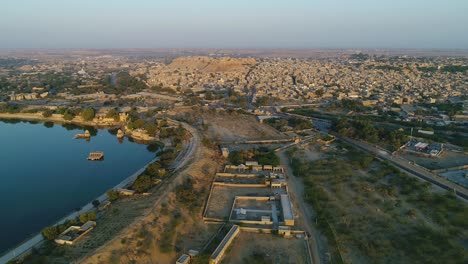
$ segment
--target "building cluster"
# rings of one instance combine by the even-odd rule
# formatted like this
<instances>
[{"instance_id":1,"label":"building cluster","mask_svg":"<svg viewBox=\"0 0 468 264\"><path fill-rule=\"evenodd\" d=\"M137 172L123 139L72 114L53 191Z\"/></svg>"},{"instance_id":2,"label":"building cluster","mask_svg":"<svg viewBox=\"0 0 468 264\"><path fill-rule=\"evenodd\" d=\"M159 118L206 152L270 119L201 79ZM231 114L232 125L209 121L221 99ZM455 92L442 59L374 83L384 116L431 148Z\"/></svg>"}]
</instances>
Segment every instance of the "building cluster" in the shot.
<instances>
[{"instance_id":1,"label":"building cluster","mask_svg":"<svg viewBox=\"0 0 468 264\"><path fill-rule=\"evenodd\" d=\"M242 90L247 84L245 77L249 71L256 63L255 59L214 58L204 57L186 57L184 58L178 58L168 65L161 63L145 68L147 83L151 86L157 86L170 88L174 90L184 90L189 89L195 91L201 91L207 89L215 89L232 88Z\"/></svg>"}]
</instances>

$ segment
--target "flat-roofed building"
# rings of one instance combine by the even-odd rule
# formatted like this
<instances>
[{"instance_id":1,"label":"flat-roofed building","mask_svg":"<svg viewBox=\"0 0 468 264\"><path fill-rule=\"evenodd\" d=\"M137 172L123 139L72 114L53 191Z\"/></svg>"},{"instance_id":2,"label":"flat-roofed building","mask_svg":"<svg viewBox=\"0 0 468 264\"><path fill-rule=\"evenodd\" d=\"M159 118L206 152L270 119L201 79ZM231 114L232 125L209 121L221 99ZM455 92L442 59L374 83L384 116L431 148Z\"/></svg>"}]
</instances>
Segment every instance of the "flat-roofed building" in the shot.
<instances>
[{"instance_id":1,"label":"flat-roofed building","mask_svg":"<svg viewBox=\"0 0 468 264\"><path fill-rule=\"evenodd\" d=\"M178 258L176 262L176 264L186 264L190 263L190 256L186 254L184 254Z\"/></svg>"},{"instance_id":2,"label":"flat-roofed building","mask_svg":"<svg viewBox=\"0 0 468 264\"><path fill-rule=\"evenodd\" d=\"M294 216L292 210L292 208L289 195L287 194L282 194L281 197L281 203L284 221L285 225L288 226L294 226Z\"/></svg>"}]
</instances>

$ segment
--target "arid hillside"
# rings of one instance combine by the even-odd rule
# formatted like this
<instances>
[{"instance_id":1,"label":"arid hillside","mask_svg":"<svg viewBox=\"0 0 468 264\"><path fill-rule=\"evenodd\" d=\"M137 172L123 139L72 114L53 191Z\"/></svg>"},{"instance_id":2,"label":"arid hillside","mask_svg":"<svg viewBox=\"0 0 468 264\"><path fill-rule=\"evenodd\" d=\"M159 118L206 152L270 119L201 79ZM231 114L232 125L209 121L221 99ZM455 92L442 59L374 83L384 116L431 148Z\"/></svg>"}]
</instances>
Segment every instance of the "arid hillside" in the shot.
<instances>
[{"instance_id":1,"label":"arid hillside","mask_svg":"<svg viewBox=\"0 0 468 264\"><path fill-rule=\"evenodd\" d=\"M252 58L240 59L227 57L219 58L213 58L201 56L199 57L181 57L174 60L168 66L169 69L177 70L195 71L199 71L204 73L219 72L247 72L251 66L256 65L256 60Z\"/></svg>"}]
</instances>

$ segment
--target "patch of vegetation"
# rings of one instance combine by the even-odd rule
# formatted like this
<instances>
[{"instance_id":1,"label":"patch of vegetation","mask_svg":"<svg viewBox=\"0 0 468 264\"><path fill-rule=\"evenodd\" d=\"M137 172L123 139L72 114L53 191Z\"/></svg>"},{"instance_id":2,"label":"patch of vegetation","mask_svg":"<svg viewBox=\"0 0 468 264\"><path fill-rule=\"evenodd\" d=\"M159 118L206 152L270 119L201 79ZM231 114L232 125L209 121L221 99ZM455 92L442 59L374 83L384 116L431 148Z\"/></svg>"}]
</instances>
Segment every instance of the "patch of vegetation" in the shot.
<instances>
[{"instance_id":1,"label":"patch of vegetation","mask_svg":"<svg viewBox=\"0 0 468 264\"><path fill-rule=\"evenodd\" d=\"M257 160L259 164L264 165L271 165L275 166L279 165L280 161L278 157L275 152L266 148L259 148L248 151L248 150L235 151L231 151L228 158L230 162L236 165L243 164L247 161L252 160Z\"/></svg>"},{"instance_id":2,"label":"patch of vegetation","mask_svg":"<svg viewBox=\"0 0 468 264\"><path fill-rule=\"evenodd\" d=\"M356 257L363 263L467 263L468 254L463 247L462 238L467 236L468 223L462 220L468 218L468 207L462 203L451 193L443 194L430 192L430 184L409 176L387 163L375 160L370 156L345 144L342 154L332 153L327 159L310 162L305 161L295 150L288 151L294 174L302 178L305 186L305 201L312 205L317 214L317 226L328 238L333 263L343 263L342 257L348 262L353 262L352 258ZM348 255L352 250L353 254Z\"/></svg>"},{"instance_id":3,"label":"patch of vegetation","mask_svg":"<svg viewBox=\"0 0 468 264\"><path fill-rule=\"evenodd\" d=\"M286 131L290 129L297 130L311 129L313 126L311 121L298 118L280 119L276 119L270 118L272 119L267 119L263 122L271 126L280 131Z\"/></svg>"},{"instance_id":4,"label":"patch of vegetation","mask_svg":"<svg viewBox=\"0 0 468 264\"><path fill-rule=\"evenodd\" d=\"M181 221L181 216L179 211L174 211L171 216L171 218L167 224L165 226L161 234L159 246L160 251L163 253L169 253L173 251L174 249L174 244L173 246L174 239L176 232L176 228Z\"/></svg>"},{"instance_id":5,"label":"patch of vegetation","mask_svg":"<svg viewBox=\"0 0 468 264\"><path fill-rule=\"evenodd\" d=\"M111 189L112 190L108 190L106 193L109 198L110 201L114 201L118 199L119 197L119 192L115 190Z\"/></svg>"},{"instance_id":6,"label":"patch of vegetation","mask_svg":"<svg viewBox=\"0 0 468 264\"><path fill-rule=\"evenodd\" d=\"M408 138L403 131L395 130L396 129L391 130L385 127L381 127L377 128L369 119L356 119L352 120L344 118L340 119L334 124L333 129L341 135L347 137L357 139L361 139L367 141L371 143L382 143L387 144L388 148L392 151L396 150L403 144L407 142Z\"/></svg>"},{"instance_id":7,"label":"patch of vegetation","mask_svg":"<svg viewBox=\"0 0 468 264\"><path fill-rule=\"evenodd\" d=\"M191 178L187 178L184 183L176 187L175 191L176 197L177 202L183 206L191 211L193 211L201 207L202 203L202 199L199 199L200 195L200 193L203 193L203 190L199 192L194 188L192 179Z\"/></svg>"}]
</instances>

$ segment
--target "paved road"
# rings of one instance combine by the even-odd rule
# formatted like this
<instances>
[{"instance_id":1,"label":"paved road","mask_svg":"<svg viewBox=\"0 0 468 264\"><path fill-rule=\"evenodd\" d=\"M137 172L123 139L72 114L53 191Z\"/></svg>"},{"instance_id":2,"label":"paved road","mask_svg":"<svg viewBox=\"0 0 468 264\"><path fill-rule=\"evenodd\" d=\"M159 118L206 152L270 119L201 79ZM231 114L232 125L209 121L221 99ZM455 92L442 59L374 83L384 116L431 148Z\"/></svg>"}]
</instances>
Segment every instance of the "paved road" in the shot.
<instances>
[{"instance_id":1,"label":"paved road","mask_svg":"<svg viewBox=\"0 0 468 264\"><path fill-rule=\"evenodd\" d=\"M358 148L376 156L381 159L388 161L393 164L409 173L438 186L445 189L450 191L454 191L460 197L468 201L468 190L462 186L461 186L449 181L446 179L437 175L422 167L412 164L407 160L398 156L395 156L385 150L377 148L376 147L365 142L353 140L352 139L340 137L343 140Z\"/></svg>"},{"instance_id":2,"label":"paved road","mask_svg":"<svg viewBox=\"0 0 468 264\"><path fill-rule=\"evenodd\" d=\"M294 204L296 205L295 208L299 209L299 217L297 221L305 230L309 235L309 244L314 264L320 264L321 262L318 250L317 238L316 235L317 233L313 227L311 222L312 220L312 214L308 208L308 205L304 201L304 188L302 182L295 177L292 173L292 169L289 165L289 160L285 154L283 150L277 153L281 160L281 162L286 168L287 177L289 193Z\"/></svg>"}]
</instances>

